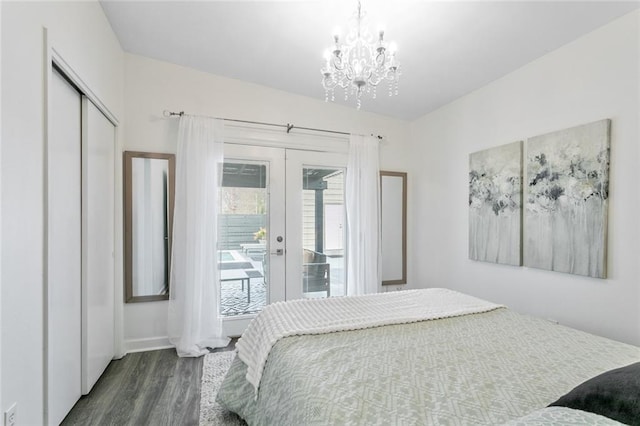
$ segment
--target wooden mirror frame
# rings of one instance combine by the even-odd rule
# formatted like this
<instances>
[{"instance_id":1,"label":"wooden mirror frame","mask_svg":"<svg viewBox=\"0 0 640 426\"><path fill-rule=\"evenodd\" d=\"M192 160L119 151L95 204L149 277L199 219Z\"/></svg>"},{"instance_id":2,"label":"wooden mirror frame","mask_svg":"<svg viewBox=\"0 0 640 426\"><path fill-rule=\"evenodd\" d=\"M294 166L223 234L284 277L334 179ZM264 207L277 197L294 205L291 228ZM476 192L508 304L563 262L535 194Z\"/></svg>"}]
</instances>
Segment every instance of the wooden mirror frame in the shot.
<instances>
[{"instance_id":1,"label":"wooden mirror frame","mask_svg":"<svg viewBox=\"0 0 640 426\"><path fill-rule=\"evenodd\" d=\"M383 280L381 285L395 285L406 284L407 280L407 172L380 171L381 201L381 211L384 205L384 198L383 183L385 177L401 178L402 186L402 194L396 194L401 196L401 207L400 217L402 222L401 225L401 264L401 276L395 277L392 279ZM385 215L381 213L381 229L385 230ZM384 248L384 244L381 249L382 253L383 270L385 261Z\"/></svg>"},{"instance_id":2,"label":"wooden mirror frame","mask_svg":"<svg viewBox=\"0 0 640 426\"><path fill-rule=\"evenodd\" d=\"M124 290L125 302L130 303L169 300L169 282L171 258L173 221L175 186L175 154L126 151L123 154L124 212ZM167 280L166 285L167 290L166 294L156 295L134 295L133 270L133 197L132 167L134 158L164 159L168 161L167 192L167 239L168 253L165 267Z\"/></svg>"}]
</instances>

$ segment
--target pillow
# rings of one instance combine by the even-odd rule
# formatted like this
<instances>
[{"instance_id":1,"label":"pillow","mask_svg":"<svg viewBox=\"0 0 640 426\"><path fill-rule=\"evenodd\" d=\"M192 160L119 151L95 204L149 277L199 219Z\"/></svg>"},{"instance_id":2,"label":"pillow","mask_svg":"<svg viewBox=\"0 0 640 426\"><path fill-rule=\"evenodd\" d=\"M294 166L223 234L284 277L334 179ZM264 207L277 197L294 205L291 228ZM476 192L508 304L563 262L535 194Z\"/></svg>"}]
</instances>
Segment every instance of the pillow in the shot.
<instances>
[{"instance_id":1,"label":"pillow","mask_svg":"<svg viewBox=\"0 0 640 426\"><path fill-rule=\"evenodd\" d=\"M640 362L624 367L608 371L586 381L578 386L549 406L561 406L590 412L610 418L629 425L640 425Z\"/></svg>"}]
</instances>

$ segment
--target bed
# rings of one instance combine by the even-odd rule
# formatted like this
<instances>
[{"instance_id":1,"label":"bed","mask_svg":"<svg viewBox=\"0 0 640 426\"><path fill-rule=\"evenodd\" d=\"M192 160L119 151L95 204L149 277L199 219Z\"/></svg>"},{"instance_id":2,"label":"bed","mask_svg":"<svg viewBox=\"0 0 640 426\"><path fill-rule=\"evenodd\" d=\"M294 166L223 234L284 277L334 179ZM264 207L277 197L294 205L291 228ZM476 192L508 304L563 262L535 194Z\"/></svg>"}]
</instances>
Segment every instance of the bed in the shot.
<instances>
[{"instance_id":1,"label":"bed","mask_svg":"<svg viewBox=\"0 0 640 426\"><path fill-rule=\"evenodd\" d=\"M544 419L563 417L562 424L570 424L568 417L577 424L619 424L613 419L565 405L546 408L584 382L608 371L640 362L640 348L585 333L544 320L518 314L504 307L445 289L428 289L388 293L383 295L301 301L293 304L294 314L288 312L291 302L270 305L253 321L237 345L238 353L218 393L217 400L224 408L236 413L251 425L355 425L504 424L545 424ZM371 313L347 304L363 300L375 304L372 312L398 311L398 316L389 320L386 313ZM414 310L434 300L425 319L417 317ZM450 305L460 300L464 307L440 309L441 300ZM317 324L304 330L299 330L298 323ZM466 309L477 303L482 309ZM270 318L274 311L285 311Z\"/></svg>"}]
</instances>

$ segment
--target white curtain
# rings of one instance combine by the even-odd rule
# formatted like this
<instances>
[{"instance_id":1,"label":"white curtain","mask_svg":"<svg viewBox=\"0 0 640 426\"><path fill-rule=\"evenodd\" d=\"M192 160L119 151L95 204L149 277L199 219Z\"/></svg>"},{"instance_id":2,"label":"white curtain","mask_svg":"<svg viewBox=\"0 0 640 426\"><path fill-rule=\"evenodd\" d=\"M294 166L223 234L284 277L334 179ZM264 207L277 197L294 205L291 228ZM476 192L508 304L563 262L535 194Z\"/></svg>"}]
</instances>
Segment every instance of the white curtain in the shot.
<instances>
[{"instance_id":1,"label":"white curtain","mask_svg":"<svg viewBox=\"0 0 640 426\"><path fill-rule=\"evenodd\" d=\"M222 347L228 344L229 339L222 336L222 322L218 311L219 299L218 270L216 257L218 193L222 174L224 121L201 117L184 116L180 118L176 159L175 203L173 231L169 311L168 325L170 342L175 345L179 357L198 356L208 353L207 347Z\"/></svg>"},{"instance_id":2,"label":"white curtain","mask_svg":"<svg viewBox=\"0 0 640 426\"><path fill-rule=\"evenodd\" d=\"M379 166L379 147L378 140L374 137L351 134L345 191L348 235L347 256L347 295L358 295L378 292L381 281L380 250L380 189Z\"/></svg>"}]
</instances>

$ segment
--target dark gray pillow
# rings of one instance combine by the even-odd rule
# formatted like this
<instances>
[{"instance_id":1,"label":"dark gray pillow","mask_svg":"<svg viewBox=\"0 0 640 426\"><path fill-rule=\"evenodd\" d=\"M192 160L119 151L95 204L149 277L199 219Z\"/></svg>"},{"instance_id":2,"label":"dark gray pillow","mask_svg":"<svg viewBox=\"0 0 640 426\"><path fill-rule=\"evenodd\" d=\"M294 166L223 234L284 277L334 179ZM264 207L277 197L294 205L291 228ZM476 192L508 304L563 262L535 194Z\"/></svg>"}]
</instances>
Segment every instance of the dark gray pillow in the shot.
<instances>
[{"instance_id":1,"label":"dark gray pillow","mask_svg":"<svg viewBox=\"0 0 640 426\"><path fill-rule=\"evenodd\" d=\"M629 425L640 426L640 362L624 367L608 371L584 382L549 406L561 406L595 413Z\"/></svg>"}]
</instances>

